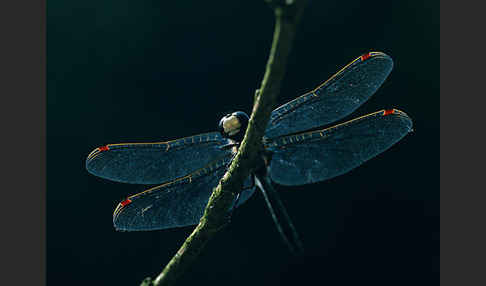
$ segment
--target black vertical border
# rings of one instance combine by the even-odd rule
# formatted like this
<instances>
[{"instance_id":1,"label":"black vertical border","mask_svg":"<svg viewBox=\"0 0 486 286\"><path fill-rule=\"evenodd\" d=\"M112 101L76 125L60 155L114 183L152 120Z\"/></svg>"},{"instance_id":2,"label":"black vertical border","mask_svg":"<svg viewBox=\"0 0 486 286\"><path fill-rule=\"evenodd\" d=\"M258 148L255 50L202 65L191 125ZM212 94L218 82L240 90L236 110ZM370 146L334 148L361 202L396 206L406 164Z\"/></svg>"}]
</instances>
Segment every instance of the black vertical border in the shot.
<instances>
[{"instance_id":1,"label":"black vertical border","mask_svg":"<svg viewBox=\"0 0 486 286\"><path fill-rule=\"evenodd\" d=\"M45 0L35 0L31 1L0 1L0 63L1 75L0 86L1 110L0 114L2 143L1 150L2 182L0 190L1 251L2 267L0 285L45 285L46 262L45 257L45 239L46 149L46 30L46 11Z\"/></svg>"},{"instance_id":2,"label":"black vertical border","mask_svg":"<svg viewBox=\"0 0 486 286\"><path fill-rule=\"evenodd\" d=\"M486 280L484 276L485 266L485 249L486 241L484 233L485 226L486 192L486 168L484 163L486 144L484 137L486 121L484 100L486 96L484 84L486 80L485 63L485 30L484 1L473 2L441 1L441 25L440 29L441 47L440 53L441 57L440 75L441 81L441 109L440 146L441 160L440 164L441 174L441 219L440 226L441 256L440 261L441 285L484 285Z\"/></svg>"}]
</instances>

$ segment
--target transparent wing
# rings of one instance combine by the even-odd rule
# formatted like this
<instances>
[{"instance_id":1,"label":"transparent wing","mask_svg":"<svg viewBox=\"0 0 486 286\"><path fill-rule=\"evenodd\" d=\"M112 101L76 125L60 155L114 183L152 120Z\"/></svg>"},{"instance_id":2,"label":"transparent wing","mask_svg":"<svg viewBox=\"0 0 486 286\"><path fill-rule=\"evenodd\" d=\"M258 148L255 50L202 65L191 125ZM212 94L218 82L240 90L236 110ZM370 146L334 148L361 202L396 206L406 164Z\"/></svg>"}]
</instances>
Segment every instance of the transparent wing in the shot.
<instances>
[{"instance_id":1,"label":"transparent wing","mask_svg":"<svg viewBox=\"0 0 486 286\"><path fill-rule=\"evenodd\" d=\"M226 166L230 159L223 159L209 165L189 175L172 182L155 187L138 194L134 195L119 203L113 214L113 221L114 225L117 230L133 231L143 231L164 229L176 227L180 227L197 224L203 213L213 189L225 172ZM251 197L256 189L249 178L246 181L237 206L239 206Z\"/></svg>"},{"instance_id":2,"label":"transparent wing","mask_svg":"<svg viewBox=\"0 0 486 286\"><path fill-rule=\"evenodd\" d=\"M393 60L387 55L380 52L371 52L360 57L351 62L316 89L293 100L279 107L273 111L265 133L265 138L273 138L294 133L301 132L328 124L343 118L351 113L368 100L371 95L379 88L391 71L393 66Z\"/></svg>"},{"instance_id":3,"label":"transparent wing","mask_svg":"<svg viewBox=\"0 0 486 286\"><path fill-rule=\"evenodd\" d=\"M88 155L86 162L86 168L91 174L114 181L126 183L141 184L161 184L189 174L207 165L211 162L219 158L231 156L231 148L220 148L231 141L222 138L220 134L216 132L212 132L188 137L166 142L144 143L131 143L111 144L97 148Z\"/></svg>"},{"instance_id":4,"label":"transparent wing","mask_svg":"<svg viewBox=\"0 0 486 286\"><path fill-rule=\"evenodd\" d=\"M281 185L301 185L326 180L345 173L357 167L366 161L385 151L411 131L412 127L412 121L406 114L396 109L379 111L326 129L282 137L269 143L266 148L273 152L269 167L269 174L272 180Z\"/></svg>"}]
</instances>

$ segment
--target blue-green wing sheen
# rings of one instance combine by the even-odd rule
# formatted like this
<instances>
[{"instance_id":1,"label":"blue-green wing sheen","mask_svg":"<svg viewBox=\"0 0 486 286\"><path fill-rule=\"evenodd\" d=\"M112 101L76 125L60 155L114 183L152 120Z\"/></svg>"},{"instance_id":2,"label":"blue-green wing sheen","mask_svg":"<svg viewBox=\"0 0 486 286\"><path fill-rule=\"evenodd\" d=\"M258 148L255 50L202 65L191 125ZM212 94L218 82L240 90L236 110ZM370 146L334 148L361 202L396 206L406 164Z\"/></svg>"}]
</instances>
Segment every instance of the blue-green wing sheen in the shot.
<instances>
[{"instance_id":1,"label":"blue-green wing sheen","mask_svg":"<svg viewBox=\"0 0 486 286\"><path fill-rule=\"evenodd\" d=\"M111 144L97 148L88 155L86 162L86 167L88 171L94 175L117 182L139 184L161 184L189 174L203 167L220 158L225 157L231 158L232 154L231 148L221 148L221 146L231 143L228 139L224 139L218 132L213 132L183 138L171 141L151 143L131 143Z\"/></svg>"},{"instance_id":2,"label":"blue-green wing sheen","mask_svg":"<svg viewBox=\"0 0 486 286\"><path fill-rule=\"evenodd\" d=\"M351 113L370 98L382 84L393 68L393 60L387 55L380 52L371 52L356 59L350 63L316 89L293 100L279 107L272 112L271 117L266 130L265 137L268 139L304 131L326 125L343 118Z\"/></svg>"},{"instance_id":3,"label":"blue-green wing sheen","mask_svg":"<svg viewBox=\"0 0 486 286\"><path fill-rule=\"evenodd\" d=\"M266 148L273 153L269 167L270 178L275 182L282 185L302 185L326 180L345 173L359 166L366 161L385 151L401 139L412 130L412 120L404 113L397 109L379 111L326 129L282 137L267 143Z\"/></svg>"},{"instance_id":4,"label":"blue-green wing sheen","mask_svg":"<svg viewBox=\"0 0 486 286\"><path fill-rule=\"evenodd\" d=\"M189 175L172 182L155 187L138 194L131 196L119 204L115 210L113 216L113 222L116 230L133 231L143 231L164 229L176 227L180 227L197 224L202 216L213 189L224 174L227 166L231 158L217 161ZM245 183L240 199L237 206L241 205L253 194L255 189L249 178Z\"/></svg>"}]
</instances>

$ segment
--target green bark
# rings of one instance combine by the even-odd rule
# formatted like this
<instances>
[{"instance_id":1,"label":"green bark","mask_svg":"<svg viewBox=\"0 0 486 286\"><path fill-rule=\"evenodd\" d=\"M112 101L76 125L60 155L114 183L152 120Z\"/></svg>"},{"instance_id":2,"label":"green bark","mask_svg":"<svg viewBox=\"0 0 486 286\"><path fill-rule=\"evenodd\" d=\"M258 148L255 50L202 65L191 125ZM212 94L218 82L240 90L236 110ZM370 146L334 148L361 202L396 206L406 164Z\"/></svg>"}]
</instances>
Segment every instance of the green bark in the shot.
<instances>
[{"instance_id":1,"label":"green bark","mask_svg":"<svg viewBox=\"0 0 486 286\"><path fill-rule=\"evenodd\" d=\"M276 99L280 91L282 81L284 76L287 59L290 52L298 23L307 0L301 0L271 1L267 0L274 11L276 21L274 31L273 40L263 80L260 88L255 94L253 109L245 136L233 161L217 186L213 191L200 222L158 276L153 281L148 277L140 285L174 285L179 277L184 274L193 263L206 244L219 230L227 225L229 220L228 211L232 204L236 195L241 189L244 181L256 165L259 152L262 147L262 140L270 115L276 104Z\"/></svg>"}]
</instances>

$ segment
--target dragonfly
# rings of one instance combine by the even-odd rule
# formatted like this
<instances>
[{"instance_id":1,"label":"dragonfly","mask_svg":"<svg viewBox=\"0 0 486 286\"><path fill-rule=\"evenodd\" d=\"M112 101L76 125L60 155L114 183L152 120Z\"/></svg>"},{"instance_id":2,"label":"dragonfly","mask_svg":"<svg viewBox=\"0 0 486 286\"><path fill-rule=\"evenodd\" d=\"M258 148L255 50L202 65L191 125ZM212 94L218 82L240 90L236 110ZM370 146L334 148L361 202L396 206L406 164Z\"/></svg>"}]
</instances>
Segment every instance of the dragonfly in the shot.
<instances>
[{"instance_id":1,"label":"dragonfly","mask_svg":"<svg viewBox=\"0 0 486 286\"><path fill-rule=\"evenodd\" d=\"M355 59L315 89L296 98L272 111L262 142L261 166L251 173L235 199L231 211L245 203L255 192L257 188L261 191L273 219L282 238L292 252L303 251L302 243L294 226L273 185L297 186L320 182L345 174L388 149L412 131L412 119L405 113L397 109L384 109L330 127L326 126L346 117L368 100L378 89L389 75L393 67L393 59L383 52L368 52ZM128 197L119 203L113 213L113 223L116 230L125 231L149 231L188 226L198 224L211 194L234 157L243 138L249 119L246 113L239 111L223 116L216 131L164 142L108 144L94 149L86 159L86 170L96 176L121 183L153 185L146 190Z\"/></svg>"}]
</instances>

